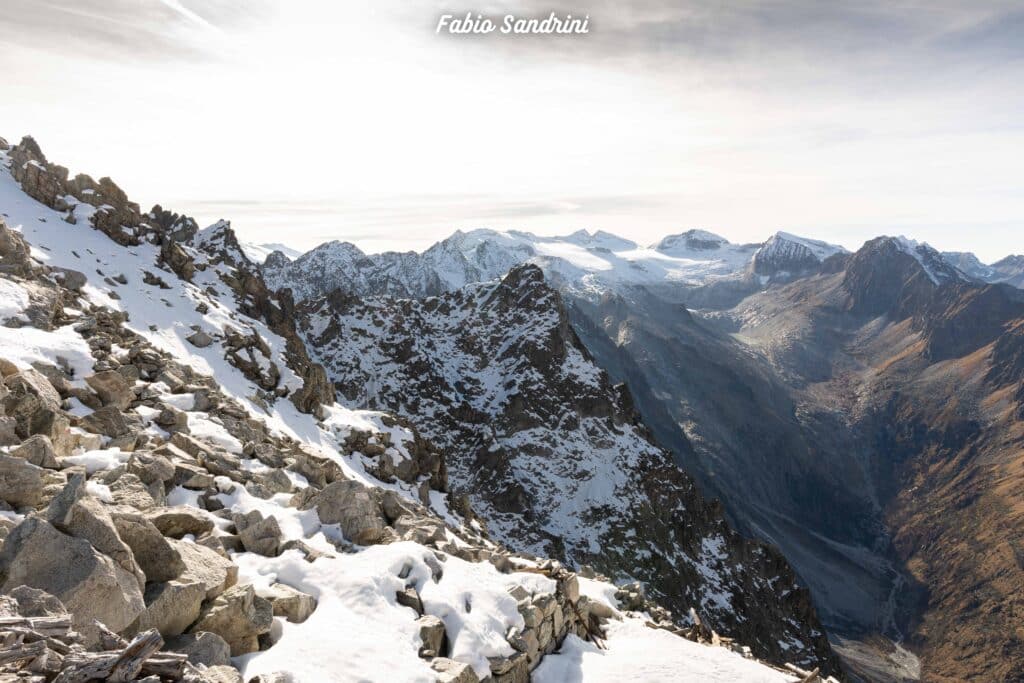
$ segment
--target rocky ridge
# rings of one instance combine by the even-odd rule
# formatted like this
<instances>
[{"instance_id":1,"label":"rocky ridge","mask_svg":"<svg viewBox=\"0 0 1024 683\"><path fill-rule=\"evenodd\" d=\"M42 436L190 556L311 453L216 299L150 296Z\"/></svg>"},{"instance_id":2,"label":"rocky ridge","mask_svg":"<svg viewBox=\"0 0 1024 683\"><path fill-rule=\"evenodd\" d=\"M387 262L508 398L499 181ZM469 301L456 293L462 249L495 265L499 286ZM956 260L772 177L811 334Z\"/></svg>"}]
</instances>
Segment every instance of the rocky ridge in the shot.
<instances>
[{"instance_id":1,"label":"rocky ridge","mask_svg":"<svg viewBox=\"0 0 1024 683\"><path fill-rule=\"evenodd\" d=\"M448 453L448 470L453 489L467 494L494 539L579 566L589 566L621 580L641 579L651 596L674 613L677 621L691 626L688 610L693 607L717 631L745 642L761 657L835 670L808 597L774 549L742 539L729 527L717 505L704 500L692 482L642 428L622 387L613 387L572 332L563 301L535 265L515 267L501 280L419 300L360 297L340 292L299 305L299 330L346 400L362 407L391 411L409 418Z\"/></svg>"},{"instance_id":2,"label":"rocky ridge","mask_svg":"<svg viewBox=\"0 0 1024 683\"><path fill-rule=\"evenodd\" d=\"M0 666L26 680L134 680L259 681L358 677L369 671L398 680L522 681L559 647L601 641L607 619L637 620L639 611L658 629L743 650L696 623L682 631L635 587L620 589L613 600L582 590L608 585L579 578L554 561L510 552L490 540L463 500L447 496L444 456L399 418L341 407L289 323L289 299L271 295L225 223L193 233L188 220L158 211L148 223L126 201L112 212L129 222L116 227L86 207L56 193L67 188L66 173L45 163L35 142L25 141L0 157L0 208L21 232L0 223L1 406L0 515ZM353 611L370 642L396 642L384 652L352 652L352 644L309 637ZM718 665L736 672L749 665L740 655L728 654Z\"/></svg>"}]
</instances>

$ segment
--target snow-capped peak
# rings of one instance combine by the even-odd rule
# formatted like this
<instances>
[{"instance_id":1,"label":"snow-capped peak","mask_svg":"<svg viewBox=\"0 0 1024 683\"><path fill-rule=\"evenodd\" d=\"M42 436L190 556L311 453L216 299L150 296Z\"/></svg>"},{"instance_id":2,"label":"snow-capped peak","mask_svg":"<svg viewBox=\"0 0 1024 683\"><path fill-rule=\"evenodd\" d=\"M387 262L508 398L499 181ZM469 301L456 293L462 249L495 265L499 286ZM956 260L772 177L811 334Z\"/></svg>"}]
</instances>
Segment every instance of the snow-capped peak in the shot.
<instances>
[{"instance_id":1,"label":"snow-capped peak","mask_svg":"<svg viewBox=\"0 0 1024 683\"><path fill-rule=\"evenodd\" d=\"M650 248L671 255L681 251L690 252L697 250L714 250L730 244L727 239L711 232L698 229L692 229L679 234L666 236Z\"/></svg>"},{"instance_id":2,"label":"snow-capped peak","mask_svg":"<svg viewBox=\"0 0 1024 683\"><path fill-rule=\"evenodd\" d=\"M968 281L968 277L956 267L948 262L938 251L925 242L919 242L901 235L890 239L898 248L918 261L924 271L934 284L939 284L952 281Z\"/></svg>"}]
</instances>

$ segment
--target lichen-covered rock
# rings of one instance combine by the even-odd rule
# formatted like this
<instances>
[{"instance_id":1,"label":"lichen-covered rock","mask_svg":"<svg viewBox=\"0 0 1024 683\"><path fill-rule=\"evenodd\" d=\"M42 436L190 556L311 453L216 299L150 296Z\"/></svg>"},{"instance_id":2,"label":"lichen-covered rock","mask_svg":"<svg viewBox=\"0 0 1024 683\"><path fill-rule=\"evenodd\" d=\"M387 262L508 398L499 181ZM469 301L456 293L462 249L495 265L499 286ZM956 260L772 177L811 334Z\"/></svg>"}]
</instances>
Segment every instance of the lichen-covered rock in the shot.
<instances>
[{"instance_id":1,"label":"lichen-covered rock","mask_svg":"<svg viewBox=\"0 0 1024 683\"><path fill-rule=\"evenodd\" d=\"M272 516L265 517L257 510L253 510L246 514L236 514L233 518L241 542L245 550L270 557L276 556L280 553L281 531L276 518Z\"/></svg>"},{"instance_id":2,"label":"lichen-covered rock","mask_svg":"<svg viewBox=\"0 0 1024 683\"><path fill-rule=\"evenodd\" d=\"M130 547L140 568L149 582L165 582L176 578L184 572L185 566L178 551L169 542L155 525L141 513L133 510L117 510L112 516L119 535L124 542Z\"/></svg>"},{"instance_id":3,"label":"lichen-covered rock","mask_svg":"<svg viewBox=\"0 0 1024 683\"><path fill-rule=\"evenodd\" d=\"M98 552L87 540L62 533L46 521L37 517L29 517L11 532L0 551L0 592L8 592L19 586L26 585L46 591L59 599L73 616L73 624L89 641L97 636L92 620L98 620L114 631L119 631L129 626L142 612L145 606L136 576L122 568L110 558Z\"/></svg>"},{"instance_id":4,"label":"lichen-covered rock","mask_svg":"<svg viewBox=\"0 0 1024 683\"><path fill-rule=\"evenodd\" d=\"M41 434L35 434L27 439L19 446L10 450L10 456L22 458L36 466L48 469L60 469L60 465L49 437Z\"/></svg>"},{"instance_id":5,"label":"lichen-covered rock","mask_svg":"<svg viewBox=\"0 0 1024 683\"><path fill-rule=\"evenodd\" d=\"M169 542L178 553L186 569L177 577L183 582L198 581L205 587L207 600L217 597L229 587L234 585L238 577L238 567L229 560L223 557L213 550L199 544L182 540L171 539Z\"/></svg>"},{"instance_id":6,"label":"lichen-covered rock","mask_svg":"<svg viewBox=\"0 0 1024 683\"><path fill-rule=\"evenodd\" d=\"M44 485L44 469L22 458L8 455L0 454L0 499L16 507L28 506L33 507L39 504L42 497Z\"/></svg>"},{"instance_id":7,"label":"lichen-covered rock","mask_svg":"<svg viewBox=\"0 0 1024 683\"><path fill-rule=\"evenodd\" d=\"M263 597L271 602L274 616L284 617L291 623L302 623L316 610L317 602L314 597L284 584L276 583L271 585L268 592L263 593Z\"/></svg>"},{"instance_id":8,"label":"lichen-covered rock","mask_svg":"<svg viewBox=\"0 0 1024 683\"><path fill-rule=\"evenodd\" d=\"M187 506L175 506L158 508L146 513L146 517L164 536L179 539L186 535L191 535L198 538L210 532L214 525L213 521L201 511Z\"/></svg>"},{"instance_id":9,"label":"lichen-covered rock","mask_svg":"<svg viewBox=\"0 0 1024 683\"><path fill-rule=\"evenodd\" d=\"M165 650L186 654L190 663L209 667L230 665L230 647L222 637L214 633L201 631L168 638L166 640Z\"/></svg>"},{"instance_id":10,"label":"lichen-covered rock","mask_svg":"<svg viewBox=\"0 0 1024 683\"><path fill-rule=\"evenodd\" d=\"M197 581L186 582L179 581L147 583L144 594L146 608L132 628L139 632L154 628L164 636L175 636L181 634L198 619L206 593L205 586Z\"/></svg>"},{"instance_id":11,"label":"lichen-covered rock","mask_svg":"<svg viewBox=\"0 0 1024 683\"><path fill-rule=\"evenodd\" d=\"M273 621L273 612L270 602L257 596L252 586L247 584L230 588L205 607L191 632L208 631L220 635L229 645L233 657L257 651L259 647L258 637L262 634L269 632Z\"/></svg>"},{"instance_id":12,"label":"lichen-covered rock","mask_svg":"<svg viewBox=\"0 0 1024 683\"><path fill-rule=\"evenodd\" d=\"M135 398L134 391L122 374L113 370L108 370L87 377L85 381L99 397L104 405L111 405L121 410L126 410Z\"/></svg>"},{"instance_id":13,"label":"lichen-covered rock","mask_svg":"<svg viewBox=\"0 0 1024 683\"><path fill-rule=\"evenodd\" d=\"M341 480L332 483L324 488L316 498L316 509L322 524L339 524L346 538L360 545L368 545L378 542L383 536L385 525L384 515L380 504L375 498L369 488L358 482L350 480Z\"/></svg>"}]
</instances>

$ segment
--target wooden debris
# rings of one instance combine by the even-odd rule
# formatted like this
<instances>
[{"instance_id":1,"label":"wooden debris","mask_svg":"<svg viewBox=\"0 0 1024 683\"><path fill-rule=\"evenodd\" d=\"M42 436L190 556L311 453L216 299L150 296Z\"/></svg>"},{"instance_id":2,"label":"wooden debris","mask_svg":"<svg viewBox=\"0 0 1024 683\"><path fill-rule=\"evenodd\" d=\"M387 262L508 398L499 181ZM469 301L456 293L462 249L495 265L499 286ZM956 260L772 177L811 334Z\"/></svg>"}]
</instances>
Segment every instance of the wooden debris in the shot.
<instances>
[{"instance_id":1,"label":"wooden debris","mask_svg":"<svg viewBox=\"0 0 1024 683\"><path fill-rule=\"evenodd\" d=\"M57 683L85 683L92 680L105 680L117 683L137 680L141 676L155 676L166 679L183 680L189 667L186 654L159 651L164 642L158 631L154 629L139 634L130 642L112 632L99 622L94 623L99 633L100 652L87 652L78 642L78 634L72 631L70 617L1 617L0 622L0 676L19 672L18 681L51 680ZM24 677L29 671L37 675Z\"/></svg>"}]
</instances>

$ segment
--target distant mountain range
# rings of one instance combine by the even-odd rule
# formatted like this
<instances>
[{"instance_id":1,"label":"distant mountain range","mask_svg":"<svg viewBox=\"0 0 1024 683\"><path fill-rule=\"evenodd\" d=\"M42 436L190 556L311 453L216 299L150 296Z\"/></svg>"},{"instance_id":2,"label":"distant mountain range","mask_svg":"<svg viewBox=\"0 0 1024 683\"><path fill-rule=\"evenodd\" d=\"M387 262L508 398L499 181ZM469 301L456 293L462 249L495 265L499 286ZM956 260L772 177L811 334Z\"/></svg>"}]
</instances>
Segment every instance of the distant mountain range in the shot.
<instances>
[{"instance_id":1,"label":"distant mountain range","mask_svg":"<svg viewBox=\"0 0 1024 683\"><path fill-rule=\"evenodd\" d=\"M516 264L535 263L559 286L578 292L595 292L625 286L641 286L682 290L704 288L704 297L711 291L749 292L769 283L787 281L816 271L830 257L847 253L843 247L779 231L761 244L734 244L722 237L699 229L667 237L648 247L603 231L579 231L563 237L545 237L523 232L481 229L468 232L458 231L423 252L388 252L367 255L352 243L331 241L297 257L293 251L275 250L265 257L262 269L271 287L289 286L298 300L323 295L337 288L356 293L417 297L437 295L473 283L499 278ZM1003 282L1024 286L1024 256L1009 256L987 267L971 254L937 251L928 245L900 237L899 243L937 278L960 278L988 283ZM263 254L271 245L249 248L253 254Z\"/></svg>"}]
</instances>

